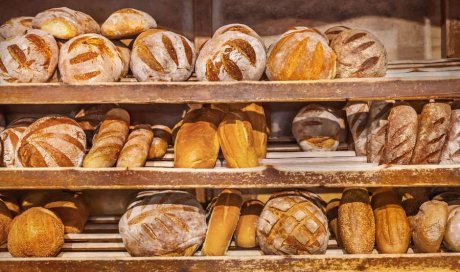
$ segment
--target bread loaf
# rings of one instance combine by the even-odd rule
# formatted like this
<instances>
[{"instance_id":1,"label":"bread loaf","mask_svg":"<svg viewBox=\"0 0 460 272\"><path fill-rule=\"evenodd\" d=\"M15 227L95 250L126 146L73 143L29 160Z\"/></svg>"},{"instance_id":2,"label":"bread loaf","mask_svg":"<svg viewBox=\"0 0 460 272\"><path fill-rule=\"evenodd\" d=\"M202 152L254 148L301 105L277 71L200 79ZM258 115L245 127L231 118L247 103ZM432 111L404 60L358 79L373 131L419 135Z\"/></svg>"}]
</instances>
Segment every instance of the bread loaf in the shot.
<instances>
[{"instance_id":1,"label":"bread loaf","mask_svg":"<svg viewBox=\"0 0 460 272\"><path fill-rule=\"evenodd\" d=\"M8 210L9 210L12 217L13 218L21 213L21 211L17 198L14 194L10 193L3 193L1 194L0 195L0 199L6 206Z\"/></svg>"},{"instance_id":2,"label":"bread loaf","mask_svg":"<svg viewBox=\"0 0 460 272\"><path fill-rule=\"evenodd\" d=\"M164 191L162 192L143 192L144 196L130 206L119 222L119 230L125 246L128 252L133 256L191 256L203 242L206 232L206 220L205 213L199 202L189 193L178 191Z\"/></svg>"},{"instance_id":3,"label":"bread loaf","mask_svg":"<svg viewBox=\"0 0 460 272\"><path fill-rule=\"evenodd\" d=\"M171 141L171 137L172 131L169 127L162 125L154 125L156 126L152 126L152 128L154 135L153 139L150 146L148 158L151 159L158 159L163 158L167 151L168 146Z\"/></svg>"},{"instance_id":4,"label":"bread loaf","mask_svg":"<svg viewBox=\"0 0 460 272\"><path fill-rule=\"evenodd\" d=\"M338 34L331 42L331 46L337 56L337 78L363 77L381 77L385 76L388 62L388 57L384 45L380 42L376 36L364 30L354 29L345 30Z\"/></svg>"},{"instance_id":5,"label":"bread loaf","mask_svg":"<svg viewBox=\"0 0 460 272\"><path fill-rule=\"evenodd\" d=\"M11 224L10 230L8 236L8 252L14 257L49 257L56 256L61 249L64 243L64 227L60 219L52 212L46 209L38 207L34 207L24 212L15 218Z\"/></svg>"},{"instance_id":6,"label":"bread loaf","mask_svg":"<svg viewBox=\"0 0 460 272\"><path fill-rule=\"evenodd\" d=\"M337 35L346 30L347 30L351 29L345 26L335 26L330 28L325 31L325 34L329 42L330 45L333 40L338 36Z\"/></svg>"},{"instance_id":7,"label":"bread loaf","mask_svg":"<svg viewBox=\"0 0 460 272\"><path fill-rule=\"evenodd\" d=\"M367 154L368 162L373 163L380 163L382 159L383 152L387 133L388 123L388 118L393 102L384 100L382 101L375 101L371 102L369 113L367 128Z\"/></svg>"},{"instance_id":8,"label":"bread loaf","mask_svg":"<svg viewBox=\"0 0 460 272\"><path fill-rule=\"evenodd\" d=\"M257 156L259 159L263 159L266 157L267 149L267 144L269 133L267 133L268 128L267 123L267 119L264 108L261 104L253 103L249 103L251 104L246 104L241 107L241 111L245 113L251 125L253 133L254 145Z\"/></svg>"},{"instance_id":9,"label":"bread loaf","mask_svg":"<svg viewBox=\"0 0 460 272\"><path fill-rule=\"evenodd\" d=\"M3 201L0 201L0 245L6 242L7 240L9 230L11 222L12 222L13 216L10 211L6 205Z\"/></svg>"},{"instance_id":10,"label":"bread loaf","mask_svg":"<svg viewBox=\"0 0 460 272\"><path fill-rule=\"evenodd\" d=\"M209 208L210 214L206 236L201 253L206 256L221 256L225 254L231 241L239 220L242 201L241 193L237 190L229 189L224 189L219 195L211 204Z\"/></svg>"},{"instance_id":11,"label":"bread loaf","mask_svg":"<svg viewBox=\"0 0 460 272\"><path fill-rule=\"evenodd\" d=\"M101 33L105 36L110 39L120 39L133 37L151 28L155 28L157 24L153 17L145 12L136 9L130 8L123 8L112 13L108 18L101 26Z\"/></svg>"},{"instance_id":12,"label":"bread loaf","mask_svg":"<svg viewBox=\"0 0 460 272\"><path fill-rule=\"evenodd\" d=\"M338 231L338 210L340 203L340 199L333 199L327 204L326 209L326 215L329 222L329 227L333 234L336 240L339 247L343 247L343 244L341 240L340 235Z\"/></svg>"},{"instance_id":13,"label":"bread loaf","mask_svg":"<svg viewBox=\"0 0 460 272\"><path fill-rule=\"evenodd\" d=\"M73 10L65 7L59 8L52 8L37 14L32 23L34 28L41 29L60 39L70 39L82 34L89 33L100 33L100 28L97 22L90 16L82 12Z\"/></svg>"},{"instance_id":14,"label":"bread loaf","mask_svg":"<svg viewBox=\"0 0 460 272\"><path fill-rule=\"evenodd\" d=\"M342 130L345 129L345 121L341 118L338 115L333 109L314 104L310 104L299 111L293 121L292 128L292 132L303 151L335 151L339 144L339 138Z\"/></svg>"},{"instance_id":15,"label":"bread loaf","mask_svg":"<svg viewBox=\"0 0 460 272\"><path fill-rule=\"evenodd\" d=\"M423 108L419 121L416 145L415 146L411 161L412 164L439 164L441 156L441 152L448 134L450 126L450 121L451 109L449 104L445 103L428 103Z\"/></svg>"},{"instance_id":16,"label":"bread loaf","mask_svg":"<svg viewBox=\"0 0 460 272\"><path fill-rule=\"evenodd\" d=\"M117 167L141 167L145 166L149 151L154 135L149 125L139 125L130 133L126 142L123 148L120 153L117 163Z\"/></svg>"},{"instance_id":17,"label":"bread loaf","mask_svg":"<svg viewBox=\"0 0 460 272\"><path fill-rule=\"evenodd\" d=\"M22 137L17 146L16 151L16 158L15 162L16 166L33 167L70 167L81 166L85 152L86 146L86 137L84 132L76 121L66 117L54 116L40 118L27 128L23 133Z\"/></svg>"},{"instance_id":18,"label":"bread loaf","mask_svg":"<svg viewBox=\"0 0 460 272\"><path fill-rule=\"evenodd\" d=\"M456 109L451 111L450 126L449 133L448 131L446 142L443 148L440 161L440 164L459 164L460 162L460 109Z\"/></svg>"},{"instance_id":19,"label":"bread loaf","mask_svg":"<svg viewBox=\"0 0 460 272\"><path fill-rule=\"evenodd\" d=\"M369 114L369 106L367 102L354 102L348 104L345 108L348 124L353 138L355 151L357 156L367 156L367 133L368 135L367 126Z\"/></svg>"},{"instance_id":20,"label":"bread loaf","mask_svg":"<svg viewBox=\"0 0 460 272\"><path fill-rule=\"evenodd\" d=\"M100 104L82 108L75 114L74 118L80 126L85 132L87 140L87 145L90 146L92 145L93 138L97 129L101 123L104 119L107 112L113 108L114 108L114 105L108 104Z\"/></svg>"},{"instance_id":21,"label":"bread loaf","mask_svg":"<svg viewBox=\"0 0 460 272\"><path fill-rule=\"evenodd\" d=\"M387 132L383 154L382 162L386 164L410 164L411 159L416 142L417 129L418 123L417 114L413 108L407 105L399 105L392 108L389 115Z\"/></svg>"},{"instance_id":22,"label":"bread loaf","mask_svg":"<svg viewBox=\"0 0 460 272\"><path fill-rule=\"evenodd\" d=\"M247 80L259 80L263 74L266 63L266 54L265 47L259 36L254 35L255 32L246 26L239 25L239 27L225 26L210 40L204 44L199 53L196 63L196 75L199 81L224 81Z\"/></svg>"},{"instance_id":23,"label":"bread loaf","mask_svg":"<svg viewBox=\"0 0 460 272\"><path fill-rule=\"evenodd\" d=\"M261 212L264 206L264 204L258 200L248 200L243 203L241 210L241 212L235 232L235 242L238 247L247 248L255 248L258 244L256 234L257 223Z\"/></svg>"},{"instance_id":24,"label":"bread loaf","mask_svg":"<svg viewBox=\"0 0 460 272\"><path fill-rule=\"evenodd\" d=\"M303 80L330 79L334 78L336 73L336 56L334 52L329 46L326 38L319 34L315 30L305 27L295 27L281 35L278 41L275 42L269 50L267 62L266 73L269 80Z\"/></svg>"},{"instance_id":25,"label":"bread loaf","mask_svg":"<svg viewBox=\"0 0 460 272\"><path fill-rule=\"evenodd\" d=\"M25 83L40 83L47 82L51 77L55 71L58 61L58 47L54 38L44 31L31 29L24 35L15 37L9 40L0 43L0 83L14 83L18 82Z\"/></svg>"},{"instance_id":26,"label":"bread loaf","mask_svg":"<svg viewBox=\"0 0 460 272\"><path fill-rule=\"evenodd\" d=\"M258 166L258 159L254 144L253 132L252 127L245 113L241 111L227 113L223 118L218 128L218 133L219 143L222 149L222 152L227 163L227 166L231 168L245 168Z\"/></svg>"},{"instance_id":27,"label":"bread loaf","mask_svg":"<svg viewBox=\"0 0 460 272\"><path fill-rule=\"evenodd\" d=\"M25 34L26 34L27 30L28 30L32 28L32 21L34 17L15 17L10 19L4 23L0 26L0 41L10 39L17 36L21 36Z\"/></svg>"},{"instance_id":28,"label":"bread loaf","mask_svg":"<svg viewBox=\"0 0 460 272\"><path fill-rule=\"evenodd\" d=\"M120 42L115 41L114 44L116 47L117 51L118 51L123 64L123 70L122 68L121 78L123 78L127 76L129 72L130 67L130 63L131 51L130 49Z\"/></svg>"},{"instance_id":29,"label":"bread loaf","mask_svg":"<svg viewBox=\"0 0 460 272\"><path fill-rule=\"evenodd\" d=\"M374 247L376 232L374 215L370 204L368 192L365 188L349 188L344 190L338 211L338 231L344 247L345 251L350 254L367 254L371 253Z\"/></svg>"},{"instance_id":30,"label":"bread loaf","mask_svg":"<svg viewBox=\"0 0 460 272\"><path fill-rule=\"evenodd\" d=\"M81 195L68 192L52 192L43 204L45 208L55 213L61 220L64 226L65 233L82 233L89 216L89 210L83 200Z\"/></svg>"},{"instance_id":31,"label":"bread loaf","mask_svg":"<svg viewBox=\"0 0 460 272\"><path fill-rule=\"evenodd\" d=\"M274 194L266 204L259 218L257 226L257 236L260 247L265 254L290 255L315 254L325 254L329 238L328 222L324 210L324 206L317 195L304 191L290 191Z\"/></svg>"},{"instance_id":32,"label":"bread loaf","mask_svg":"<svg viewBox=\"0 0 460 272\"><path fill-rule=\"evenodd\" d=\"M409 246L411 236L409 222L401 203L400 199L394 190L390 188L391 189L379 189L372 195L372 206L374 211L376 238L376 246L379 253L406 253Z\"/></svg>"},{"instance_id":33,"label":"bread loaf","mask_svg":"<svg viewBox=\"0 0 460 272\"><path fill-rule=\"evenodd\" d=\"M102 167L110 167L114 166L124 145L129 133L130 115L126 110L119 108L114 108L107 113L104 121L101 123L99 131L93 140L93 145L92 147L84 159L83 163L83 167L101 168Z\"/></svg>"},{"instance_id":34,"label":"bread loaf","mask_svg":"<svg viewBox=\"0 0 460 272\"><path fill-rule=\"evenodd\" d=\"M262 41L261 37L251 28L249 26L242 24L237 23L233 24L229 24L222 26L215 31L212 38L214 38L221 35L231 31L238 32L249 35L258 39Z\"/></svg>"},{"instance_id":35,"label":"bread loaf","mask_svg":"<svg viewBox=\"0 0 460 272\"><path fill-rule=\"evenodd\" d=\"M0 133L0 137L2 144L3 149L2 166L7 167L15 167L16 155L15 151L20 139L21 139L23 133L29 125L33 123L36 120L33 118L21 118L12 122L8 127L8 128Z\"/></svg>"},{"instance_id":36,"label":"bread loaf","mask_svg":"<svg viewBox=\"0 0 460 272\"><path fill-rule=\"evenodd\" d=\"M455 206L451 208L450 207L452 206L449 206L450 210L448 216L445 233L443 241L443 244L450 250L456 252L460 252L460 206Z\"/></svg>"},{"instance_id":37,"label":"bread loaf","mask_svg":"<svg viewBox=\"0 0 460 272\"><path fill-rule=\"evenodd\" d=\"M120 53L112 42L103 36L96 34L85 34L76 37L68 41L61 47L59 57L59 69L63 83L83 83L106 82L112 82L119 81L123 72L124 66Z\"/></svg>"},{"instance_id":38,"label":"bread loaf","mask_svg":"<svg viewBox=\"0 0 460 272\"><path fill-rule=\"evenodd\" d=\"M174 167L179 168L212 168L215 166L220 147L217 132L218 127L222 117L222 112L218 110L205 108L189 111L185 116L175 139L174 150Z\"/></svg>"}]
</instances>

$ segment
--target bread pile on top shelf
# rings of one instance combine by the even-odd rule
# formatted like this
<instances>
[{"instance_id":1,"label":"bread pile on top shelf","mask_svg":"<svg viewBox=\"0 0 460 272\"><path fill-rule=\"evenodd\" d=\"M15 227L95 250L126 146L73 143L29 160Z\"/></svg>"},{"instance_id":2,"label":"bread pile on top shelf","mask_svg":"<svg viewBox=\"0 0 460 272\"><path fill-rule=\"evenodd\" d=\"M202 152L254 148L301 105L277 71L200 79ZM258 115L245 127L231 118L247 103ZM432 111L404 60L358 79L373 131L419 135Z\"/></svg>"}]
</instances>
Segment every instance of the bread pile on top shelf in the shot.
<instances>
[{"instance_id":1,"label":"bread pile on top shelf","mask_svg":"<svg viewBox=\"0 0 460 272\"><path fill-rule=\"evenodd\" d=\"M223 26L216 30L213 36L198 50L191 41L182 35L158 27L155 19L145 12L131 8L126 8L115 11L100 26L89 14L63 7L49 9L39 13L34 17L14 17L0 26L0 83L10 83L33 82L40 83L60 80L65 83L78 84L102 82L116 82L128 75L129 70L138 81L187 81L195 70L198 81L221 81L260 80L265 73L269 80L308 80L359 77L381 77L385 75L388 60L386 50L378 38L364 30L352 29L342 26L330 28L324 34L313 28L303 27L294 27L282 34L278 40L267 49L261 37L251 28L242 24L232 24Z\"/></svg>"}]
</instances>

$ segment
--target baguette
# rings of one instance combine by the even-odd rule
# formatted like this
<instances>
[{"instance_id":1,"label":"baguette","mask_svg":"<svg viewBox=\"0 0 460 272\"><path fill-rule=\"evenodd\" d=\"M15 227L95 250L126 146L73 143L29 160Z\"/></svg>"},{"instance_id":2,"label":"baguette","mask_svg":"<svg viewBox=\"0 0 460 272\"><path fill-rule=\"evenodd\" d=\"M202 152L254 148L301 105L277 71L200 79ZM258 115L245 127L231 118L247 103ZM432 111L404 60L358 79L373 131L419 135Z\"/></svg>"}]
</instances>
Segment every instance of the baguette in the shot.
<instances>
[{"instance_id":1,"label":"baguette","mask_svg":"<svg viewBox=\"0 0 460 272\"><path fill-rule=\"evenodd\" d=\"M367 102L355 102L347 105L345 108L347 119L353 138L355 151L357 156L366 156L367 133L367 125L369 113L369 106Z\"/></svg>"},{"instance_id":2,"label":"baguette","mask_svg":"<svg viewBox=\"0 0 460 272\"><path fill-rule=\"evenodd\" d=\"M141 167L145 166L149 151L154 135L149 125L139 125L130 133L126 142L123 148L120 153L117 163L117 167Z\"/></svg>"},{"instance_id":3,"label":"baguette","mask_svg":"<svg viewBox=\"0 0 460 272\"><path fill-rule=\"evenodd\" d=\"M171 137L172 131L169 127L162 125L156 125L152 127L154 135L154 136L151 143L148 156L149 159L156 159L163 158L167 151L168 146L171 141Z\"/></svg>"}]
</instances>

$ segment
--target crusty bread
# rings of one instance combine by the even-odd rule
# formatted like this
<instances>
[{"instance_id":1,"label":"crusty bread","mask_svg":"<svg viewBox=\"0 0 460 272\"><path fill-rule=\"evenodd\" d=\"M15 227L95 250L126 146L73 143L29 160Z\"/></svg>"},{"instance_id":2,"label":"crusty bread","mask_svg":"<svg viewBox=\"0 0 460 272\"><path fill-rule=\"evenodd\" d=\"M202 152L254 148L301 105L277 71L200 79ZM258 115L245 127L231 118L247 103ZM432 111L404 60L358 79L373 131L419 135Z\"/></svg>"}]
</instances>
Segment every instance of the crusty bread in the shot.
<instances>
[{"instance_id":1,"label":"crusty bread","mask_svg":"<svg viewBox=\"0 0 460 272\"><path fill-rule=\"evenodd\" d=\"M213 35L213 38L223 34L231 31L243 33L254 37L262 41L261 37L251 28L249 26L242 24L236 23L234 24L229 24L222 26L215 31Z\"/></svg>"},{"instance_id":2,"label":"crusty bread","mask_svg":"<svg viewBox=\"0 0 460 272\"><path fill-rule=\"evenodd\" d=\"M123 67L121 76L122 78L127 76L129 72L130 66L130 62L131 50L126 46L122 43L118 41L114 41L114 45L116 46L117 51L118 51L123 64Z\"/></svg>"},{"instance_id":3,"label":"crusty bread","mask_svg":"<svg viewBox=\"0 0 460 272\"><path fill-rule=\"evenodd\" d=\"M104 119L107 112L115 107L115 105L107 104L100 104L96 105L92 105L83 107L78 110L74 116L74 118L85 132L86 134L87 141L88 147L92 145L93 138L99 126Z\"/></svg>"},{"instance_id":4,"label":"crusty bread","mask_svg":"<svg viewBox=\"0 0 460 272\"><path fill-rule=\"evenodd\" d=\"M324 34L325 34L329 42L330 45L333 40L338 36L337 35L346 30L347 30L351 29L345 26L335 26L326 30Z\"/></svg>"},{"instance_id":5,"label":"crusty bread","mask_svg":"<svg viewBox=\"0 0 460 272\"><path fill-rule=\"evenodd\" d=\"M441 154L440 164L459 164L460 162L460 109L456 109L451 111L450 126L447 138Z\"/></svg>"},{"instance_id":6,"label":"crusty bread","mask_svg":"<svg viewBox=\"0 0 460 272\"><path fill-rule=\"evenodd\" d=\"M145 12L136 9L130 8L123 8L112 13L107 19L101 26L101 34L110 39L120 39L133 37L151 28L155 28L157 24L153 17Z\"/></svg>"},{"instance_id":7,"label":"crusty bread","mask_svg":"<svg viewBox=\"0 0 460 272\"><path fill-rule=\"evenodd\" d=\"M386 137L387 133L388 123L388 118L391 108L395 102L389 101L381 100L383 101L372 101L370 107L367 128L367 154L368 162L375 163L380 163L382 158Z\"/></svg>"},{"instance_id":8,"label":"crusty bread","mask_svg":"<svg viewBox=\"0 0 460 272\"><path fill-rule=\"evenodd\" d=\"M14 167L16 158L16 148L21 138L23 133L29 125L33 123L36 120L33 118L21 118L16 120L9 124L8 128L0 133L0 141L1 139L3 149L2 166L7 167Z\"/></svg>"},{"instance_id":9,"label":"crusty bread","mask_svg":"<svg viewBox=\"0 0 460 272\"><path fill-rule=\"evenodd\" d=\"M262 202L258 200L248 200L243 203L241 210L241 214L238 221L234 236L235 236L235 242L238 247L247 248L255 248L258 244L256 234L257 223L261 212L264 206Z\"/></svg>"},{"instance_id":10,"label":"crusty bread","mask_svg":"<svg viewBox=\"0 0 460 272\"><path fill-rule=\"evenodd\" d=\"M127 140L123 148L120 153L117 163L117 167L142 167L145 165L153 138L154 135L149 125L137 125L134 129L129 135Z\"/></svg>"},{"instance_id":11,"label":"crusty bread","mask_svg":"<svg viewBox=\"0 0 460 272\"><path fill-rule=\"evenodd\" d=\"M8 20L0 26L0 41L10 39L17 36L21 36L25 34L28 30L32 28L32 21L34 17L26 17L22 16L24 17L15 17Z\"/></svg>"},{"instance_id":12,"label":"crusty bread","mask_svg":"<svg viewBox=\"0 0 460 272\"><path fill-rule=\"evenodd\" d=\"M281 35L278 41L272 45L268 52L266 72L267 76L270 80L303 80L330 79L334 78L336 73L336 56L334 52L329 46L326 38L313 29L305 27L295 27Z\"/></svg>"},{"instance_id":13,"label":"crusty bread","mask_svg":"<svg viewBox=\"0 0 460 272\"><path fill-rule=\"evenodd\" d=\"M56 214L61 220L64 226L65 233L82 233L89 216L89 210L80 194L78 194L67 192L51 192L42 204L44 208L48 209Z\"/></svg>"},{"instance_id":14,"label":"crusty bread","mask_svg":"<svg viewBox=\"0 0 460 272\"><path fill-rule=\"evenodd\" d=\"M348 123L353 139L355 151L357 156L367 156L367 137L368 131L367 126L369 114L369 106L367 102L352 102L347 104L345 108Z\"/></svg>"},{"instance_id":15,"label":"crusty bread","mask_svg":"<svg viewBox=\"0 0 460 272\"><path fill-rule=\"evenodd\" d=\"M335 238L339 247L343 247L343 244L341 240L340 235L338 231L338 209L340 205L340 199L333 199L327 204L326 209L326 215L328 219L329 223L329 227Z\"/></svg>"},{"instance_id":16,"label":"crusty bread","mask_svg":"<svg viewBox=\"0 0 460 272\"><path fill-rule=\"evenodd\" d=\"M264 108L261 104L255 103L248 104L243 104L240 109L241 111L245 113L251 125L253 133L254 145L257 156L259 159L263 159L266 157L267 149L267 144L269 132L267 132L269 129L267 123L267 119Z\"/></svg>"},{"instance_id":17,"label":"crusty bread","mask_svg":"<svg viewBox=\"0 0 460 272\"><path fill-rule=\"evenodd\" d=\"M460 206L452 206L454 207L449 206L449 211L448 218L446 226L446 230L444 235L443 244L450 250L456 252L460 252Z\"/></svg>"},{"instance_id":18,"label":"crusty bread","mask_svg":"<svg viewBox=\"0 0 460 272\"><path fill-rule=\"evenodd\" d=\"M151 159L156 159L163 158L167 151L168 146L171 141L171 137L172 131L168 126L160 125L153 125L152 128L154 135L153 139L150 146L148 158Z\"/></svg>"}]
</instances>

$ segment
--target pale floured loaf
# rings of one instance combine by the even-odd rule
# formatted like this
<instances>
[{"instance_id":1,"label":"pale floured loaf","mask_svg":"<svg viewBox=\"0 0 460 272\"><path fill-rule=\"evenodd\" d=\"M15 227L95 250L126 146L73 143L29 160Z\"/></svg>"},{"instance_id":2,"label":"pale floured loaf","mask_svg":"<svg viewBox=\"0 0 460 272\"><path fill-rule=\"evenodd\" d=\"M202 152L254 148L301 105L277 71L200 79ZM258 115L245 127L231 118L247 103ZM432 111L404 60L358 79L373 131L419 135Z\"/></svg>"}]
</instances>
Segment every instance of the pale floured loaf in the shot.
<instances>
[{"instance_id":1,"label":"pale floured loaf","mask_svg":"<svg viewBox=\"0 0 460 272\"><path fill-rule=\"evenodd\" d=\"M15 17L8 20L0 26L0 41L12 38L18 36L25 35L26 31L32 28L32 21L34 17L27 17L21 16L23 17Z\"/></svg>"},{"instance_id":2,"label":"pale floured loaf","mask_svg":"<svg viewBox=\"0 0 460 272\"><path fill-rule=\"evenodd\" d=\"M112 13L107 19L101 26L101 34L110 39L118 39L129 38L137 35L151 28L155 28L157 24L153 17L147 13L136 9L130 8L123 8Z\"/></svg>"},{"instance_id":3,"label":"pale floured loaf","mask_svg":"<svg viewBox=\"0 0 460 272\"><path fill-rule=\"evenodd\" d=\"M16 155L15 151L18 144L21 138L23 133L29 125L33 123L36 120L33 118L20 118L10 123L6 129L0 133L0 141L1 139L3 149L2 166L9 167L14 167L15 165Z\"/></svg>"}]
</instances>

